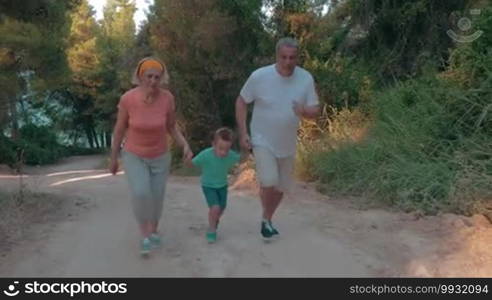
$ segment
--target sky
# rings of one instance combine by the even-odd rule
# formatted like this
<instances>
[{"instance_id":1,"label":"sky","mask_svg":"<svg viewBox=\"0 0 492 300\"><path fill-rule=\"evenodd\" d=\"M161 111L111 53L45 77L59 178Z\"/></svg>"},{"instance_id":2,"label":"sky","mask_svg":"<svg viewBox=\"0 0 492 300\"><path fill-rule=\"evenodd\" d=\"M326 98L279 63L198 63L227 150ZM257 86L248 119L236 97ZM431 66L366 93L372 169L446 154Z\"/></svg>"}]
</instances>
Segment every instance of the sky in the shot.
<instances>
[{"instance_id":1,"label":"sky","mask_svg":"<svg viewBox=\"0 0 492 300\"><path fill-rule=\"evenodd\" d=\"M136 3L137 10L134 16L134 20L137 27L138 28L140 24L141 21L146 19L145 13L148 11L148 6L153 3L153 0L134 0ZM106 3L106 0L88 0L89 4L95 9L96 13L96 19L100 20L101 19L103 18L103 8Z\"/></svg>"}]
</instances>

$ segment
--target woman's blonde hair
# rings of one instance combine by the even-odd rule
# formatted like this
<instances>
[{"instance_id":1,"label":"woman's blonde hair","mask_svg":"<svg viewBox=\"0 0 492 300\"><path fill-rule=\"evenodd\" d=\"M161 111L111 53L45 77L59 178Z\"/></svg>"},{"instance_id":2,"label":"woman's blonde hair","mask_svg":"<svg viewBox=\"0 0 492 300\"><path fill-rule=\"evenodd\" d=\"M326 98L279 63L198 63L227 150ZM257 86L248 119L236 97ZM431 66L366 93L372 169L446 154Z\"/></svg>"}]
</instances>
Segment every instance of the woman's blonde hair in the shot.
<instances>
[{"instance_id":1,"label":"woman's blonde hair","mask_svg":"<svg viewBox=\"0 0 492 300\"><path fill-rule=\"evenodd\" d=\"M145 57L139 61L133 73L131 83L135 85L140 85L141 83L139 75L139 71L141 66L145 61L150 60L154 60L158 62L162 65L163 69L163 70L160 83L162 87L169 84L169 76L167 66L160 60L154 57Z\"/></svg>"}]
</instances>

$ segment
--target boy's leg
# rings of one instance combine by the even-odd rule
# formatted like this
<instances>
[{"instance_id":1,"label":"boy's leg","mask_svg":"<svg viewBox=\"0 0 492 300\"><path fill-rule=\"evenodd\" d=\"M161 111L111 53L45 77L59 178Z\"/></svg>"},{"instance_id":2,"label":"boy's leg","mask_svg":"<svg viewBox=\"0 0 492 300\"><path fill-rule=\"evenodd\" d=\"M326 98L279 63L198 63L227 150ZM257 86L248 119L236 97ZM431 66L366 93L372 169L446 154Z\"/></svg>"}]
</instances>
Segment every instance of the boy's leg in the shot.
<instances>
[{"instance_id":1,"label":"boy's leg","mask_svg":"<svg viewBox=\"0 0 492 300\"><path fill-rule=\"evenodd\" d=\"M221 217L227 206L228 189L228 185L224 187L217 190L219 198L219 205L221 210L220 213L219 218Z\"/></svg>"},{"instance_id":2,"label":"boy's leg","mask_svg":"<svg viewBox=\"0 0 492 300\"><path fill-rule=\"evenodd\" d=\"M202 186L202 188L207 204L209 208L209 231L214 232L216 231L217 223L220 213L221 210L219 196L217 189L208 187Z\"/></svg>"},{"instance_id":3,"label":"boy's leg","mask_svg":"<svg viewBox=\"0 0 492 300\"><path fill-rule=\"evenodd\" d=\"M222 210L219 205L213 205L209 210L209 227L208 231L211 232L216 232L217 228L217 224L221 214Z\"/></svg>"}]
</instances>

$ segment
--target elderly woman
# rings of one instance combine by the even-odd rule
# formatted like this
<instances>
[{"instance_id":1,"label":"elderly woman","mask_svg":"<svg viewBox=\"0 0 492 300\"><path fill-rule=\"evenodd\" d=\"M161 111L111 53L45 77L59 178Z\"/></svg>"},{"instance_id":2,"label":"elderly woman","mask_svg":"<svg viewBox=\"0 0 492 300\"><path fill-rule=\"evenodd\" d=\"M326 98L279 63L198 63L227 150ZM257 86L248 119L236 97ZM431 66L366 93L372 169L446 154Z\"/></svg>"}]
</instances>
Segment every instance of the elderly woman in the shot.
<instances>
[{"instance_id":1,"label":"elderly woman","mask_svg":"<svg viewBox=\"0 0 492 300\"><path fill-rule=\"evenodd\" d=\"M170 134L183 149L184 160L191 159L193 155L188 144L176 125L175 116L175 102L174 97L170 91L163 87L168 81L169 76L165 65L159 60L152 58L145 58L139 62L133 76L132 83L138 86L123 94L119 102L117 120L114 129L111 155L110 172L116 174L118 167L118 157L124 136L126 138L122 150L122 159L131 192L133 211L139 225L142 236L140 253L144 255L149 254L152 248L160 245L160 237L157 230L159 221L161 217L167 177L169 173L171 158L169 150L168 138Z\"/></svg>"}]
</instances>

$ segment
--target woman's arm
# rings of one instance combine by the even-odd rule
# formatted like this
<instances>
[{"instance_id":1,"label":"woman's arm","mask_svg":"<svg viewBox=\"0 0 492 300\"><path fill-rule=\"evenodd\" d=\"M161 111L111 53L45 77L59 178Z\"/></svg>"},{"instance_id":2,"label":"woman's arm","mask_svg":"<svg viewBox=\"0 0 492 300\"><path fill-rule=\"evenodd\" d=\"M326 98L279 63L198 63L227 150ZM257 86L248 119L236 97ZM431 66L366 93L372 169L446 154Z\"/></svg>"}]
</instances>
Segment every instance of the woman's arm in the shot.
<instances>
[{"instance_id":1,"label":"woman's arm","mask_svg":"<svg viewBox=\"0 0 492 300\"><path fill-rule=\"evenodd\" d=\"M168 114L167 123L167 127L168 131L173 138L179 146L183 147L183 161L191 160L194 154L192 153L188 143L184 137L176 121L176 116L174 102L174 97L171 96L172 104Z\"/></svg>"},{"instance_id":2,"label":"woman's arm","mask_svg":"<svg viewBox=\"0 0 492 300\"><path fill-rule=\"evenodd\" d=\"M236 120L239 131L240 146L243 151L249 151L251 148L250 138L247 131L246 121L247 117L247 104L241 96L238 96L236 100L235 111Z\"/></svg>"}]
</instances>

